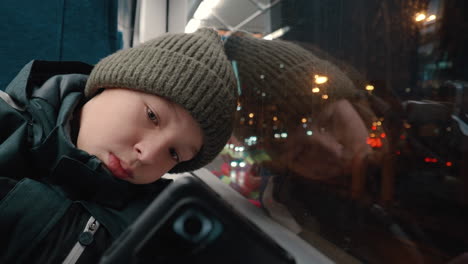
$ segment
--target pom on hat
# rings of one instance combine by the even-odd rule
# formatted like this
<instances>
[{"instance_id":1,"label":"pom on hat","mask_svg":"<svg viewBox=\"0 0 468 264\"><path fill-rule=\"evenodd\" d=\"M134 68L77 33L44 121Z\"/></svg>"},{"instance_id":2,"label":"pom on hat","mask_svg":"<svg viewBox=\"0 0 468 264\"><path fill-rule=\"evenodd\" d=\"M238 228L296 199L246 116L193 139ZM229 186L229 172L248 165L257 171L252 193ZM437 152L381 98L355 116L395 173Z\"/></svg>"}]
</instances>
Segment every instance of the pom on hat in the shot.
<instances>
[{"instance_id":1,"label":"pom on hat","mask_svg":"<svg viewBox=\"0 0 468 264\"><path fill-rule=\"evenodd\" d=\"M217 32L211 29L204 28L190 34L166 34L135 47L119 51L103 59L97 63L91 73L86 86L85 95L91 97L101 88L128 88L164 97L184 107L198 122L204 134L204 143L202 149L192 160L183 162L174 167L170 172L180 172L198 169L213 160L223 148L232 133L232 122L236 99L235 90L235 78L231 65L227 59L223 49L223 44Z\"/></svg>"}]
</instances>

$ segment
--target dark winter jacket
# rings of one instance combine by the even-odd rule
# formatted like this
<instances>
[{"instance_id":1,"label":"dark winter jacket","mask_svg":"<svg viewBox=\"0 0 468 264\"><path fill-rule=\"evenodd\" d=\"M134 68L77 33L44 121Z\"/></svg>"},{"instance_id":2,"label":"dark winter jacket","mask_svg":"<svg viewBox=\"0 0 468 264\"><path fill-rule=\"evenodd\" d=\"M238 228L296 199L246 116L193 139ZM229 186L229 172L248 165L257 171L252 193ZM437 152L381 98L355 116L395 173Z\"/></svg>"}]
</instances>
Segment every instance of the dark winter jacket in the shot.
<instances>
[{"instance_id":1,"label":"dark winter jacket","mask_svg":"<svg viewBox=\"0 0 468 264\"><path fill-rule=\"evenodd\" d=\"M77 263L97 263L102 253L110 244L142 211L170 181L160 180L155 183L146 185L134 185L115 177L101 165L101 161L95 157L76 148L74 144L77 133L76 113L85 101L83 91L91 66L77 62L55 62L33 61L24 67L18 75L0 95L0 235L0 263L62 263L67 257L71 264L79 256Z\"/></svg>"}]
</instances>

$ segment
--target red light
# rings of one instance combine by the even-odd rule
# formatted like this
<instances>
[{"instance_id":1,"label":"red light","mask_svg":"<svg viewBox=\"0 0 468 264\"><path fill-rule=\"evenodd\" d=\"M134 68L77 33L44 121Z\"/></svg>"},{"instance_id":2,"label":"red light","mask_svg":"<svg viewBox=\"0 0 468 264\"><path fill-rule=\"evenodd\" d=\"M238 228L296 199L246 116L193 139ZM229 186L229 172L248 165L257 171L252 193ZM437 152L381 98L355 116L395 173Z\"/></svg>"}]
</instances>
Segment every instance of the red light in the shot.
<instances>
[{"instance_id":1,"label":"red light","mask_svg":"<svg viewBox=\"0 0 468 264\"><path fill-rule=\"evenodd\" d=\"M377 128L376 126L372 126L372 128L371 129L375 131Z\"/></svg>"},{"instance_id":2,"label":"red light","mask_svg":"<svg viewBox=\"0 0 468 264\"><path fill-rule=\"evenodd\" d=\"M385 133L381 133L380 137L381 135L381 138L385 138L386 136L386 134Z\"/></svg>"},{"instance_id":3,"label":"red light","mask_svg":"<svg viewBox=\"0 0 468 264\"><path fill-rule=\"evenodd\" d=\"M446 166L449 167L451 167L453 165L452 162L448 161L447 163L446 161Z\"/></svg>"},{"instance_id":4,"label":"red light","mask_svg":"<svg viewBox=\"0 0 468 264\"><path fill-rule=\"evenodd\" d=\"M431 161L431 162L436 163L437 163L437 159L436 158L432 158Z\"/></svg>"},{"instance_id":5,"label":"red light","mask_svg":"<svg viewBox=\"0 0 468 264\"><path fill-rule=\"evenodd\" d=\"M405 139L405 135L401 135L400 138L400 139L404 140L402 139Z\"/></svg>"},{"instance_id":6,"label":"red light","mask_svg":"<svg viewBox=\"0 0 468 264\"><path fill-rule=\"evenodd\" d=\"M383 144L382 143L381 139L378 138L377 141L377 147L382 147Z\"/></svg>"},{"instance_id":7,"label":"red light","mask_svg":"<svg viewBox=\"0 0 468 264\"><path fill-rule=\"evenodd\" d=\"M431 162L431 158L426 157L424 160L424 161L428 163Z\"/></svg>"},{"instance_id":8,"label":"red light","mask_svg":"<svg viewBox=\"0 0 468 264\"><path fill-rule=\"evenodd\" d=\"M396 154L399 155L402 153L399 151L397 151Z\"/></svg>"},{"instance_id":9,"label":"red light","mask_svg":"<svg viewBox=\"0 0 468 264\"><path fill-rule=\"evenodd\" d=\"M367 144L374 148L378 148L383 146L382 142L380 138L367 138Z\"/></svg>"}]
</instances>

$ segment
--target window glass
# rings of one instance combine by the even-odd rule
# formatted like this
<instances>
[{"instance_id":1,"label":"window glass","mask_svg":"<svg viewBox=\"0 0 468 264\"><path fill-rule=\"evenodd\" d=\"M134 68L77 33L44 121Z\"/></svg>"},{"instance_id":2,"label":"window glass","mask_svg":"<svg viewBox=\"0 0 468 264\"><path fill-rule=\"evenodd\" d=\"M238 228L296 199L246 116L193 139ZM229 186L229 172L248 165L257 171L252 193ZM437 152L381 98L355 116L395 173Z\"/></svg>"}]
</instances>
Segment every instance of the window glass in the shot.
<instances>
[{"instance_id":1,"label":"window glass","mask_svg":"<svg viewBox=\"0 0 468 264\"><path fill-rule=\"evenodd\" d=\"M468 77L467 53L468 19L465 1L459 0L362 0L356 1L285 0L281 1L246 1L246 9L241 9L244 2L220 1L210 16L202 21L201 26L215 25L226 38L226 50L237 71L239 97L233 136L221 154L209 167L215 175L265 211L269 216L292 231L333 260L340 263L464 263L468 249L468 92L467 82ZM243 16L233 18L237 13Z\"/></svg>"}]
</instances>

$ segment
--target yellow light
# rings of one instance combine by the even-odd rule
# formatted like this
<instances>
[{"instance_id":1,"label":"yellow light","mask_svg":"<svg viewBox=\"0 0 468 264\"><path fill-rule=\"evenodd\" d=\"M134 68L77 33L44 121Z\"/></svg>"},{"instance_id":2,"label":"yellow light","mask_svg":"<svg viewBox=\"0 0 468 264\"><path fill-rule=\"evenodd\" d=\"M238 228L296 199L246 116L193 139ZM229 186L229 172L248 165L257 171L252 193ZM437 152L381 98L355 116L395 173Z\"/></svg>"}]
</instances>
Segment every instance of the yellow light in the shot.
<instances>
[{"instance_id":1,"label":"yellow light","mask_svg":"<svg viewBox=\"0 0 468 264\"><path fill-rule=\"evenodd\" d=\"M302 118L301 121L302 123L306 123L307 121L307 119L306 118Z\"/></svg>"},{"instance_id":2,"label":"yellow light","mask_svg":"<svg viewBox=\"0 0 468 264\"><path fill-rule=\"evenodd\" d=\"M375 87L372 85L366 85L365 89L368 91L373 91Z\"/></svg>"},{"instance_id":3,"label":"yellow light","mask_svg":"<svg viewBox=\"0 0 468 264\"><path fill-rule=\"evenodd\" d=\"M381 121L378 121L377 124L377 126L381 126L382 125Z\"/></svg>"},{"instance_id":4,"label":"yellow light","mask_svg":"<svg viewBox=\"0 0 468 264\"><path fill-rule=\"evenodd\" d=\"M328 77L324 76L316 75L314 76L315 80L315 83L318 84L322 84L328 81Z\"/></svg>"},{"instance_id":5,"label":"yellow light","mask_svg":"<svg viewBox=\"0 0 468 264\"><path fill-rule=\"evenodd\" d=\"M328 100L328 96L329 95L326 94L322 95L322 99L326 100L327 98Z\"/></svg>"},{"instance_id":6,"label":"yellow light","mask_svg":"<svg viewBox=\"0 0 468 264\"><path fill-rule=\"evenodd\" d=\"M415 17L415 21L417 22L424 21L422 20L426 19L426 15L422 13L417 13Z\"/></svg>"},{"instance_id":7,"label":"yellow light","mask_svg":"<svg viewBox=\"0 0 468 264\"><path fill-rule=\"evenodd\" d=\"M275 115L273 118L273 121L277 121L278 119Z\"/></svg>"},{"instance_id":8,"label":"yellow light","mask_svg":"<svg viewBox=\"0 0 468 264\"><path fill-rule=\"evenodd\" d=\"M253 112L252 114L251 112L249 115L250 118L253 118L254 116Z\"/></svg>"},{"instance_id":9,"label":"yellow light","mask_svg":"<svg viewBox=\"0 0 468 264\"><path fill-rule=\"evenodd\" d=\"M372 138L374 138L376 135L373 133L371 133L370 136Z\"/></svg>"},{"instance_id":10,"label":"yellow light","mask_svg":"<svg viewBox=\"0 0 468 264\"><path fill-rule=\"evenodd\" d=\"M373 122L372 125L373 126L377 126L377 122Z\"/></svg>"},{"instance_id":11,"label":"yellow light","mask_svg":"<svg viewBox=\"0 0 468 264\"><path fill-rule=\"evenodd\" d=\"M436 16L435 15L431 15L425 20L429 22L430 21L432 21L436 19Z\"/></svg>"},{"instance_id":12,"label":"yellow light","mask_svg":"<svg viewBox=\"0 0 468 264\"><path fill-rule=\"evenodd\" d=\"M317 93L321 91L320 90L318 87L314 87L312 90L313 93Z\"/></svg>"}]
</instances>

